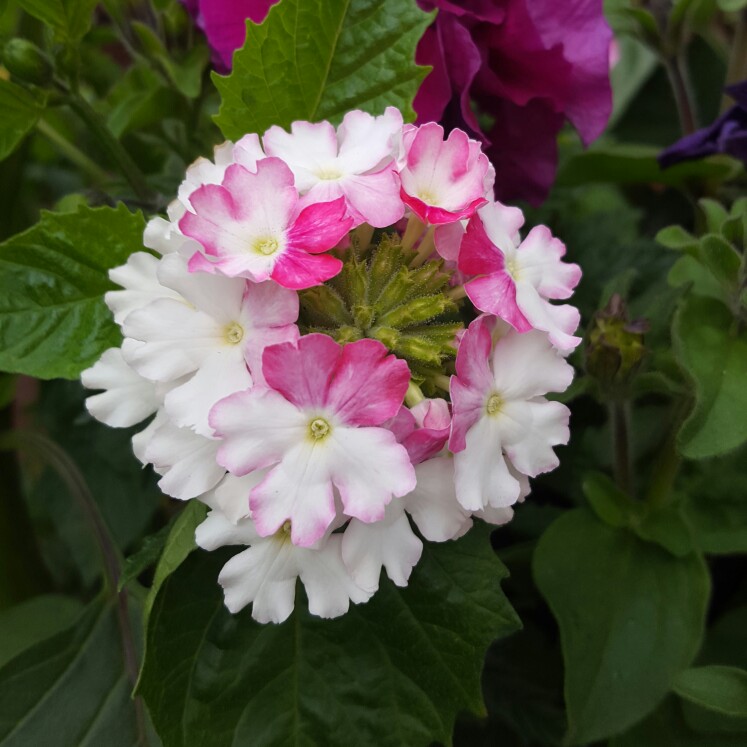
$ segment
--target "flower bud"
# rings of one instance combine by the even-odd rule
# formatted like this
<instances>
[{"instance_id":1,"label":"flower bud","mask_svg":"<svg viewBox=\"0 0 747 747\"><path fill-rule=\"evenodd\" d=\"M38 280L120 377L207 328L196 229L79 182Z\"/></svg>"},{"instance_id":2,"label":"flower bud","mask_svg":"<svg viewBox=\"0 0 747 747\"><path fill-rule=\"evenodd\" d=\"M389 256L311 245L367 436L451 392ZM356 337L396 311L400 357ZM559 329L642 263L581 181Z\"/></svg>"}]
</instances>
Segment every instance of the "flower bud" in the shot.
<instances>
[{"instance_id":1,"label":"flower bud","mask_svg":"<svg viewBox=\"0 0 747 747\"><path fill-rule=\"evenodd\" d=\"M6 43L3 49L2 57L5 68L16 78L24 82L39 86L45 86L50 83L53 73L53 66L49 58L33 43L21 38L13 38Z\"/></svg>"},{"instance_id":2,"label":"flower bud","mask_svg":"<svg viewBox=\"0 0 747 747\"><path fill-rule=\"evenodd\" d=\"M614 294L605 308L595 313L588 336L585 360L586 371L601 383L604 388L617 389L626 385L632 379L646 352L643 340L649 325L646 320L629 320L626 306L620 295Z\"/></svg>"}]
</instances>

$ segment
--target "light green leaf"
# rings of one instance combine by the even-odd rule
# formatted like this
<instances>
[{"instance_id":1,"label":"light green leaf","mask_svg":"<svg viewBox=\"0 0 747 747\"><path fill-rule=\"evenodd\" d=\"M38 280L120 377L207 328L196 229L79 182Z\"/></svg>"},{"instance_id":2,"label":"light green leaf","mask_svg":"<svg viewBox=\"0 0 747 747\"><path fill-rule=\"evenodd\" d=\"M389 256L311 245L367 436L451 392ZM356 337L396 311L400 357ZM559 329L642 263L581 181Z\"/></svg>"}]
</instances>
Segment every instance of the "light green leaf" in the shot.
<instances>
[{"instance_id":1,"label":"light green leaf","mask_svg":"<svg viewBox=\"0 0 747 747\"><path fill-rule=\"evenodd\" d=\"M536 549L533 566L535 580L559 624L566 671L565 694L569 725L567 739L568 744L586 744L621 732L652 711L670 688L673 677L690 664L701 642L709 591L709 576L701 559L694 554L679 560L657 546L642 541L628 530L612 528L598 521L587 509L574 509L557 520L541 538Z\"/></svg>"},{"instance_id":2,"label":"light green leaf","mask_svg":"<svg viewBox=\"0 0 747 747\"><path fill-rule=\"evenodd\" d=\"M660 230L654 239L659 243L668 248L677 250L690 249L694 250L697 246L699 239L679 225L671 225Z\"/></svg>"},{"instance_id":3,"label":"light green leaf","mask_svg":"<svg viewBox=\"0 0 747 747\"><path fill-rule=\"evenodd\" d=\"M717 201L709 198L703 198L697 202L706 220L707 231L710 233L718 234L723 224L727 218L728 214L723 205Z\"/></svg>"},{"instance_id":4,"label":"light green leaf","mask_svg":"<svg viewBox=\"0 0 747 747\"><path fill-rule=\"evenodd\" d=\"M73 42L80 40L90 28L93 17L93 12L99 0L17 0L20 7L31 15L37 18L54 29L58 37Z\"/></svg>"},{"instance_id":5,"label":"light green leaf","mask_svg":"<svg viewBox=\"0 0 747 747\"><path fill-rule=\"evenodd\" d=\"M720 9L725 12L738 12L743 9L747 7L747 0L717 0L717 4Z\"/></svg>"},{"instance_id":6,"label":"light green leaf","mask_svg":"<svg viewBox=\"0 0 747 747\"><path fill-rule=\"evenodd\" d=\"M667 277L669 285L675 288L686 285L692 285L692 292L698 295L723 300L724 294L722 287L715 278L703 265L700 261L692 256L687 255L679 258L672 267Z\"/></svg>"},{"instance_id":7,"label":"light green leaf","mask_svg":"<svg viewBox=\"0 0 747 747\"><path fill-rule=\"evenodd\" d=\"M0 667L34 644L70 626L82 609L81 603L74 598L56 594L49 594L32 598L0 612Z\"/></svg>"},{"instance_id":8,"label":"light green leaf","mask_svg":"<svg viewBox=\"0 0 747 747\"><path fill-rule=\"evenodd\" d=\"M699 242L700 256L704 264L720 284L729 292L733 292L737 286L741 263L741 257L733 247L721 235L709 234L702 237Z\"/></svg>"},{"instance_id":9,"label":"light green leaf","mask_svg":"<svg viewBox=\"0 0 747 747\"><path fill-rule=\"evenodd\" d=\"M123 204L116 208L82 208L76 213L57 214L45 212L36 226L0 244L0 369L42 378L75 378L109 347L119 344L120 334L103 300L103 293L115 287L106 276L109 269L124 263L132 252L142 249L143 216L129 212Z\"/></svg>"},{"instance_id":10,"label":"light green leaf","mask_svg":"<svg viewBox=\"0 0 747 747\"><path fill-rule=\"evenodd\" d=\"M675 693L685 700L722 715L734 718L747 719L747 671L736 667L712 665L692 668L679 673L675 679L673 689Z\"/></svg>"},{"instance_id":11,"label":"light green leaf","mask_svg":"<svg viewBox=\"0 0 747 747\"><path fill-rule=\"evenodd\" d=\"M658 62L656 54L641 42L631 36L622 35L616 37L620 56L619 62L610 70L610 78L613 94L613 110L607 126L610 130L623 115L640 90L656 69Z\"/></svg>"},{"instance_id":12,"label":"light green leaf","mask_svg":"<svg viewBox=\"0 0 747 747\"><path fill-rule=\"evenodd\" d=\"M42 94L33 93L29 90L7 80L0 78L0 161L12 153L30 130L34 127L45 107L46 99Z\"/></svg>"},{"instance_id":13,"label":"light green leaf","mask_svg":"<svg viewBox=\"0 0 747 747\"><path fill-rule=\"evenodd\" d=\"M498 584L507 573L490 548L488 527L479 526L458 541L426 546L407 588L400 589L384 578L377 594L367 604L354 606L341 619L325 620L308 615L302 594L298 595L296 612L282 625L258 625L246 610L234 617L226 611L216 577L227 553L192 555L163 585L154 605L147 637L147 653L140 686L161 737L169 747L222 747L229 744L262 747L286 744L333 747L411 747L438 741L449 744L457 711L484 711L479 681L486 647L494 638L516 631L520 623Z\"/></svg>"},{"instance_id":14,"label":"light green leaf","mask_svg":"<svg viewBox=\"0 0 747 747\"><path fill-rule=\"evenodd\" d=\"M338 123L347 111L357 109L380 115L390 104L401 110L406 120L414 119L412 100L428 69L414 64L415 46L434 16L418 9L414 0L381 0L373 4L367 0L285 0L272 8L262 26L248 20L245 46L234 54L232 73L224 78L215 74L213 78L222 98L221 108L215 120L226 138L236 139L247 133L263 133L271 124L287 128L295 120L330 120Z\"/></svg>"},{"instance_id":15,"label":"light green leaf","mask_svg":"<svg viewBox=\"0 0 747 747\"><path fill-rule=\"evenodd\" d=\"M678 441L681 452L687 457L695 459L713 456L736 448L747 439L747 386L747 341L743 333L734 334L732 315L724 305L715 300L693 296L688 298L676 315L673 327L674 346L679 362L692 378L695 384L696 402L693 410L680 431Z\"/></svg>"},{"instance_id":16,"label":"light green leaf","mask_svg":"<svg viewBox=\"0 0 747 747\"><path fill-rule=\"evenodd\" d=\"M131 685L124 671L124 663L115 607L99 599L92 602L82 616L69 628L27 649L0 669L0 746L5 747L28 747L32 745L53 745L57 747L131 747L138 743L136 713L130 698Z\"/></svg>"}]
</instances>

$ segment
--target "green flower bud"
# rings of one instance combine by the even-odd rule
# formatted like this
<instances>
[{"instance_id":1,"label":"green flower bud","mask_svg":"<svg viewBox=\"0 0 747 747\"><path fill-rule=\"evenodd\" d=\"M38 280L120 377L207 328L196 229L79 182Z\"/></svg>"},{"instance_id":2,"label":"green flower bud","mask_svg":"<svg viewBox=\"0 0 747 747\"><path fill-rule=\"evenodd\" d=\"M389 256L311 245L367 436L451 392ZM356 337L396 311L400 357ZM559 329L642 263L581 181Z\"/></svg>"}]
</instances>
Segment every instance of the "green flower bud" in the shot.
<instances>
[{"instance_id":1,"label":"green flower bud","mask_svg":"<svg viewBox=\"0 0 747 747\"><path fill-rule=\"evenodd\" d=\"M604 389L617 390L626 386L634 376L645 355L644 334L648 329L648 322L644 320L630 321L625 304L621 297L615 293L606 308L595 313L588 335L588 342L585 354L585 366L589 375L597 379Z\"/></svg>"},{"instance_id":2,"label":"green flower bud","mask_svg":"<svg viewBox=\"0 0 747 747\"><path fill-rule=\"evenodd\" d=\"M39 86L46 86L51 82L53 74L53 66L49 58L33 43L21 38L15 38L8 41L4 46L2 56L4 66L17 80Z\"/></svg>"}]
</instances>

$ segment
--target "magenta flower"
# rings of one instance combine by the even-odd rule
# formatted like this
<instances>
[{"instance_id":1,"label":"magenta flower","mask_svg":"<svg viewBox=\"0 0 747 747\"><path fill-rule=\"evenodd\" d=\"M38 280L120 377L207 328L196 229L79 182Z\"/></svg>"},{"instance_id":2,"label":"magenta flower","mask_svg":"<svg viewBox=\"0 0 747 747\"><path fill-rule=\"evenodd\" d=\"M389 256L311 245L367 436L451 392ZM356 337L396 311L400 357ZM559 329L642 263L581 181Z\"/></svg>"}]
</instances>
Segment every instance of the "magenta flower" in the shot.
<instances>
[{"instance_id":1,"label":"magenta flower","mask_svg":"<svg viewBox=\"0 0 747 747\"><path fill-rule=\"evenodd\" d=\"M230 277L244 277L257 283L271 278L286 288L303 289L321 283L337 274L343 265L339 259L321 253L334 247L347 233L354 221L346 216L346 205L343 197L329 202L301 203L291 170L279 159L269 158L258 161L256 174L237 164L228 167L221 185L207 184L194 191L189 198L194 212L186 212L179 222L179 227L184 235L196 240L203 247L190 258L189 268L193 271L219 272Z\"/></svg>"},{"instance_id":2,"label":"magenta flower","mask_svg":"<svg viewBox=\"0 0 747 747\"><path fill-rule=\"evenodd\" d=\"M233 52L245 43L245 20L250 19L256 23L260 23L265 19L270 8L280 0L182 0L188 11L195 20L197 26L204 32L213 54L213 64L218 72L225 73L231 70Z\"/></svg>"},{"instance_id":3,"label":"magenta flower","mask_svg":"<svg viewBox=\"0 0 747 747\"><path fill-rule=\"evenodd\" d=\"M542 200L553 182L557 161L556 136L566 118L576 127L586 145L601 134L610 115L612 103L609 76L609 51L612 35L602 13L602 0L464 0L458 3L450 0L417 0L424 10L438 9L438 15L421 40L415 57L418 63L434 66L420 89L414 103L419 123L438 119L449 129L458 127L481 141L499 176L496 185L496 198L502 200L526 199L536 204ZM485 133L471 107L472 101L493 123Z\"/></svg>"}]
</instances>

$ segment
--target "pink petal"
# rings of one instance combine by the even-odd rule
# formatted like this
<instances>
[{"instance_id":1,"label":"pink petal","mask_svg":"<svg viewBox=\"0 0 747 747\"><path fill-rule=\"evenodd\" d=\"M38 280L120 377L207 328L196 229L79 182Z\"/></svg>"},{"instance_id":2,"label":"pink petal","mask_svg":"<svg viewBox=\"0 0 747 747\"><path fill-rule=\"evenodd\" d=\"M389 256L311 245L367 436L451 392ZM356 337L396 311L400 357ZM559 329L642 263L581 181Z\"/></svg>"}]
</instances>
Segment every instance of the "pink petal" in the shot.
<instances>
[{"instance_id":1,"label":"pink petal","mask_svg":"<svg viewBox=\"0 0 747 747\"><path fill-rule=\"evenodd\" d=\"M381 228L391 226L404 216L404 205L400 197L398 179L393 169L388 167L381 171L371 174L347 177L343 182L342 188L350 206L359 219L375 227Z\"/></svg>"},{"instance_id":2,"label":"pink petal","mask_svg":"<svg viewBox=\"0 0 747 747\"><path fill-rule=\"evenodd\" d=\"M272 270L270 277L283 287L298 290L308 288L322 283L338 274L342 268L342 261L332 256L323 254L315 255L292 249L288 249L277 260Z\"/></svg>"},{"instance_id":3,"label":"pink petal","mask_svg":"<svg viewBox=\"0 0 747 747\"><path fill-rule=\"evenodd\" d=\"M315 203L304 208L287 232L288 246L300 250L314 254L329 250L335 246L351 228L354 222L352 218L346 216L346 205L344 197L329 202Z\"/></svg>"},{"instance_id":4,"label":"pink petal","mask_svg":"<svg viewBox=\"0 0 747 747\"><path fill-rule=\"evenodd\" d=\"M479 215L475 215L469 221L459 252L459 270L468 275L479 275L502 272L504 268L504 254L491 240L487 234L482 220Z\"/></svg>"},{"instance_id":5,"label":"pink petal","mask_svg":"<svg viewBox=\"0 0 747 747\"><path fill-rule=\"evenodd\" d=\"M363 339L344 346L329 387L328 404L346 424L363 426L379 425L396 415L401 405L410 380L410 373L406 362L391 355L383 344L375 340Z\"/></svg>"},{"instance_id":6,"label":"pink petal","mask_svg":"<svg viewBox=\"0 0 747 747\"><path fill-rule=\"evenodd\" d=\"M469 281L465 285L465 292L477 309L498 316L520 332L528 331L534 327L524 315L517 304L516 297L516 284L512 278L507 272L503 271Z\"/></svg>"}]
</instances>

